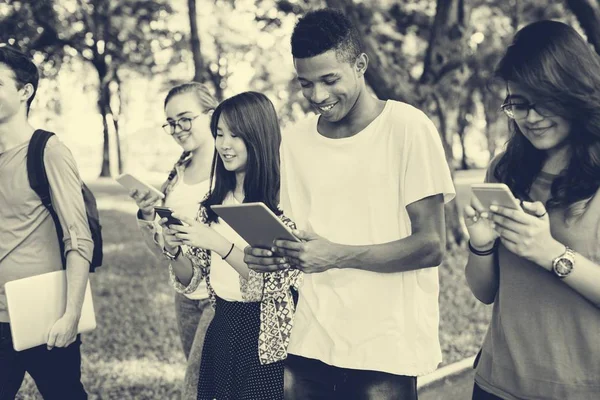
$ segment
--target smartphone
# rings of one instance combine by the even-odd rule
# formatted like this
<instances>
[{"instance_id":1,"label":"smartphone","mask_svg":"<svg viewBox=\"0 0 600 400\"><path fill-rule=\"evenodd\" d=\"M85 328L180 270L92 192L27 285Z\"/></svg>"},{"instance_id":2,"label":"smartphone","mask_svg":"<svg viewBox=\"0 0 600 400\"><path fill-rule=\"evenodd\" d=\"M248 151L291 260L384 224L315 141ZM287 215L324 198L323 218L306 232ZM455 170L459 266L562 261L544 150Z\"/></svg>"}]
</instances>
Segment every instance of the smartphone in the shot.
<instances>
[{"instance_id":1,"label":"smartphone","mask_svg":"<svg viewBox=\"0 0 600 400\"><path fill-rule=\"evenodd\" d=\"M484 208L488 209L492 205L497 205L512 209L521 210L520 201L516 199L507 185L502 183L483 183L481 184L472 184L471 189Z\"/></svg>"},{"instance_id":2,"label":"smartphone","mask_svg":"<svg viewBox=\"0 0 600 400\"><path fill-rule=\"evenodd\" d=\"M124 187L129 190L134 189L138 191L149 191L153 194L157 196L161 199L166 198L162 192L151 185L132 175L127 173L125 173L116 178L116 181L120 183Z\"/></svg>"},{"instance_id":3,"label":"smartphone","mask_svg":"<svg viewBox=\"0 0 600 400\"><path fill-rule=\"evenodd\" d=\"M171 209L172 208L155 206L154 209L157 214L162 218L167 218L168 220L167 225L179 225L183 226L183 222L178 219L172 216L173 210Z\"/></svg>"}]
</instances>

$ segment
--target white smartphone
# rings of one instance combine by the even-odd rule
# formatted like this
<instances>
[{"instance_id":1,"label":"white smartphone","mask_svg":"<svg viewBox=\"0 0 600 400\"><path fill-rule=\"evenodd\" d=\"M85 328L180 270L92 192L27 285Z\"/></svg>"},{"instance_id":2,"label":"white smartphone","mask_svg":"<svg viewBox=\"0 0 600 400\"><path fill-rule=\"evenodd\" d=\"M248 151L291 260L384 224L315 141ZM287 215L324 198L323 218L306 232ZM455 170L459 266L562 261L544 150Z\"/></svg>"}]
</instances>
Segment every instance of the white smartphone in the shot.
<instances>
[{"instance_id":1,"label":"white smartphone","mask_svg":"<svg viewBox=\"0 0 600 400\"><path fill-rule=\"evenodd\" d=\"M490 205L495 205L518 210L522 210L519 200L515 198L508 186L502 183L483 183L481 184L472 184L471 188L474 194L483 206L484 208L489 209Z\"/></svg>"},{"instance_id":2,"label":"white smartphone","mask_svg":"<svg viewBox=\"0 0 600 400\"><path fill-rule=\"evenodd\" d=\"M126 173L116 178L116 181L120 183L124 187L129 190L135 189L139 191L144 191L148 190L152 193L159 197L160 199L164 199L164 194L159 190L153 186L130 174Z\"/></svg>"}]
</instances>

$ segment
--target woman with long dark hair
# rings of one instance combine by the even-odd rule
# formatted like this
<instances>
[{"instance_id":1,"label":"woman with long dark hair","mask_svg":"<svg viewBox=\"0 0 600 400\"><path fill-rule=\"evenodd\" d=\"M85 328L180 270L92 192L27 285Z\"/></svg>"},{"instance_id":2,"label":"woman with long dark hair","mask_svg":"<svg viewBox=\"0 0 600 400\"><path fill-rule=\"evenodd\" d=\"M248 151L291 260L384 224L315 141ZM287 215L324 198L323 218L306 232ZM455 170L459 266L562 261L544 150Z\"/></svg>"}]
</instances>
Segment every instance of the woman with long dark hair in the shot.
<instances>
[{"instance_id":1,"label":"woman with long dark hair","mask_svg":"<svg viewBox=\"0 0 600 400\"><path fill-rule=\"evenodd\" d=\"M209 128L211 115L218 103L205 85L195 82L188 82L171 88L164 101L164 108L166 120L162 127L165 133L171 136L183 151L161 188L165 197L162 202L154 193L133 191L129 194L135 199L139 208L137 219L140 231L149 249L159 261L174 256L164 251L164 239L153 206L164 205L182 214L193 218L197 211L198 204L209 190L209 179L214 145ZM201 348L208 325L213 316L206 285L202 285L194 291L184 294L175 292L175 309L180 338L187 364L182 393L182 399L196 398L198 374L201 356Z\"/></svg>"},{"instance_id":2,"label":"woman with long dark hair","mask_svg":"<svg viewBox=\"0 0 600 400\"><path fill-rule=\"evenodd\" d=\"M540 21L521 28L496 68L496 76L506 82L507 96L501 108L508 116L512 134L505 151L493 160L488 170L486 182L504 182L521 202L522 211L492 205L488 211L475 199L465 209L466 223L470 236L470 252L466 270L467 281L474 295L482 302L493 305L492 319L477 362L473 399L598 399L600 386L600 198L597 194L600 184L600 58L576 31L564 23L553 21Z\"/></svg>"},{"instance_id":3,"label":"woman with long dark hair","mask_svg":"<svg viewBox=\"0 0 600 400\"><path fill-rule=\"evenodd\" d=\"M172 281L178 291L193 291L201 279L206 280L215 308L215 316L209 327L204 344L198 384L198 399L230 399L275 400L283 398L283 361L286 357L294 307L291 287L297 287L301 276L298 270L286 269L271 273L257 273L249 269L245 263L243 250L248 244L212 211L211 205L262 202L293 230L293 225L277 207L280 183L279 166L279 149L281 134L275 109L267 97L257 92L245 92L225 100L216 108L211 121L211 128L215 141L211 191L201 204L196 221L181 217L186 226L165 226L168 251L179 252L180 246L187 246L186 256L174 260L171 267ZM163 219L160 224L165 225L167 220Z\"/></svg>"}]
</instances>

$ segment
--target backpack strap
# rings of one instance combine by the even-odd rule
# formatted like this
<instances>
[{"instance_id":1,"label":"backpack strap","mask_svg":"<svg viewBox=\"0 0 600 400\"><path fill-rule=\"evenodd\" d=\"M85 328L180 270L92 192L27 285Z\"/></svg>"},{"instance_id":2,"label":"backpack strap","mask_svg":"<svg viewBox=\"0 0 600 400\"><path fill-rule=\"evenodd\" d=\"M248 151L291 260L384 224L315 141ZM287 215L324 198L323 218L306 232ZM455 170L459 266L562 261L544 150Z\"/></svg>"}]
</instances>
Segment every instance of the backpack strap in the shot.
<instances>
[{"instance_id":1,"label":"backpack strap","mask_svg":"<svg viewBox=\"0 0 600 400\"><path fill-rule=\"evenodd\" d=\"M64 253L63 231L57 214L52 204L50 192L50 186L44 164L44 153L47 142L55 134L50 132L38 129L34 133L29 143L27 155L27 170L30 186L40 198L42 203L51 215L55 225L60 249L61 259L63 264L63 268L66 268L66 261Z\"/></svg>"}]
</instances>

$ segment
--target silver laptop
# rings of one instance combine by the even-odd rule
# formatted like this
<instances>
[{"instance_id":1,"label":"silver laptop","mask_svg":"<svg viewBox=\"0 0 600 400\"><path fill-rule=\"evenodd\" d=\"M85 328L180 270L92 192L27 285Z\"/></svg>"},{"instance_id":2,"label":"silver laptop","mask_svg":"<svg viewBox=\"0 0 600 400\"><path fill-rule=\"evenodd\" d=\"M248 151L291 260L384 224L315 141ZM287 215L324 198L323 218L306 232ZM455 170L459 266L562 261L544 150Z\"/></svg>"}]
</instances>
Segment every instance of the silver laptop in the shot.
<instances>
[{"instance_id":1,"label":"silver laptop","mask_svg":"<svg viewBox=\"0 0 600 400\"><path fill-rule=\"evenodd\" d=\"M55 322L63 315L66 308L66 296L67 292L66 271L62 270L21 279L10 281L5 284L5 290L14 350L21 351L47 343L49 332ZM90 284L88 280L78 328L79 333L91 331L96 328L96 321Z\"/></svg>"}]
</instances>

